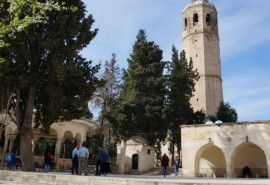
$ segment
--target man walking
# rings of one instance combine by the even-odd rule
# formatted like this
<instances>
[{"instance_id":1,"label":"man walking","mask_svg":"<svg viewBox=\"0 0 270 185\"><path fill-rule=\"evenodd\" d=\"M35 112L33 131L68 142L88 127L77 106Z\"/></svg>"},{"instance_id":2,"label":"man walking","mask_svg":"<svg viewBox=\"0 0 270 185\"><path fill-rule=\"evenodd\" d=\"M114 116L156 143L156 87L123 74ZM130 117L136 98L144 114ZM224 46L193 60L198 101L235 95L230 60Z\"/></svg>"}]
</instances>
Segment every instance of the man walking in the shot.
<instances>
[{"instance_id":1,"label":"man walking","mask_svg":"<svg viewBox=\"0 0 270 185\"><path fill-rule=\"evenodd\" d=\"M87 164L88 166L87 161L89 156L89 152L87 148L85 147L86 145L85 141L84 143L83 141L82 146L79 150L78 154L79 160L79 174L82 174L82 170L83 170L85 175L89 175L87 173Z\"/></svg>"},{"instance_id":2,"label":"man walking","mask_svg":"<svg viewBox=\"0 0 270 185\"><path fill-rule=\"evenodd\" d=\"M166 177L167 171L167 167L169 164L169 159L167 155L166 154L165 152L161 160L162 172L164 176L165 177Z\"/></svg>"}]
</instances>

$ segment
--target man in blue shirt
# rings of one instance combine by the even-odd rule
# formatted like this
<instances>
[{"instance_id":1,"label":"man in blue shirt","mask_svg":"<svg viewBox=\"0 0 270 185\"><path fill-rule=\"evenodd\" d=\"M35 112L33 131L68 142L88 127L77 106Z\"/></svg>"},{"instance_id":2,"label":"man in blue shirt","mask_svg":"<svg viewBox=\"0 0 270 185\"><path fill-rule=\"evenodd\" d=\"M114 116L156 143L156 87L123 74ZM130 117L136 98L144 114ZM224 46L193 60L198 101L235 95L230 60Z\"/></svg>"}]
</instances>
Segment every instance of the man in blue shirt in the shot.
<instances>
[{"instance_id":1,"label":"man in blue shirt","mask_svg":"<svg viewBox=\"0 0 270 185\"><path fill-rule=\"evenodd\" d=\"M87 161L89 156L89 152L87 148L86 147L85 148L86 144L87 143L83 142L82 146L79 150L78 154L79 160L79 174L82 174L82 169L84 170L84 174L87 175L87 168L88 164Z\"/></svg>"},{"instance_id":2,"label":"man in blue shirt","mask_svg":"<svg viewBox=\"0 0 270 185\"><path fill-rule=\"evenodd\" d=\"M73 148L72 155L72 169L71 167L72 174L74 174L74 169L75 171L75 173L78 174L79 174L78 171L78 163L79 165L78 159L79 147L78 143L74 149Z\"/></svg>"}]
</instances>

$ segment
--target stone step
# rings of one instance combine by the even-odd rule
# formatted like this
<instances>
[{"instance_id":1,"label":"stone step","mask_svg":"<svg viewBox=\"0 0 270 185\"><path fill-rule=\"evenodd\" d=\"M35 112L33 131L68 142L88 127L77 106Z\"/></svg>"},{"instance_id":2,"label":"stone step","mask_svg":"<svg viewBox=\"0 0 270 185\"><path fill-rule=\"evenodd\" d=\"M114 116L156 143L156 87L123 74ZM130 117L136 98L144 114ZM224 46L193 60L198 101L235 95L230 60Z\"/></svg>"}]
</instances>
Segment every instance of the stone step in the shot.
<instances>
[{"instance_id":1,"label":"stone step","mask_svg":"<svg viewBox=\"0 0 270 185\"><path fill-rule=\"evenodd\" d=\"M7 185L13 184L20 185L133 185L137 184L146 185L169 185L167 184L174 185L211 185L236 185L240 184L251 185L255 185L270 184L270 179L253 179L251 180L243 179L213 178L197 178L175 177L169 176L165 178L161 176L129 175L116 175L110 174L105 177L96 176L92 175L88 176L76 175L70 175L70 173L63 173L53 172L49 173L31 172L13 171L1 170L0 175L0 184Z\"/></svg>"}]
</instances>

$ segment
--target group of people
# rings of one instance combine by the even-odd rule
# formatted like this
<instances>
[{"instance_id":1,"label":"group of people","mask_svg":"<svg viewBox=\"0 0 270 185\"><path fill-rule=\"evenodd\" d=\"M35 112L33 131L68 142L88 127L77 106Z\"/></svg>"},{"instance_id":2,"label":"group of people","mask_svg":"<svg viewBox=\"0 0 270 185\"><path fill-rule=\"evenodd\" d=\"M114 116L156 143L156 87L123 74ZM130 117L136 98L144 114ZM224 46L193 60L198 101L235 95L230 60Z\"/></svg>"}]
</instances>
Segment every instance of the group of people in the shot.
<instances>
[{"instance_id":1,"label":"group of people","mask_svg":"<svg viewBox=\"0 0 270 185\"><path fill-rule=\"evenodd\" d=\"M111 172L109 156L107 149L102 147L103 146L99 146L98 149L98 154L96 164L96 174L94 175L98 176L102 175L106 176L107 174L107 173Z\"/></svg>"},{"instance_id":2,"label":"group of people","mask_svg":"<svg viewBox=\"0 0 270 185\"><path fill-rule=\"evenodd\" d=\"M89 156L89 152L86 146L85 142L83 142L82 145L81 149L78 144L75 147L72 152L72 164L71 173L74 174L74 171L78 176L78 174L82 174L82 171L84 171L84 175L88 175L87 170L88 163L87 162Z\"/></svg>"},{"instance_id":3,"label":"group of people","mask_svg":"<svg viewBox=\"0 0 270 185\"><path fill-rule=\"evenodd\" d=\"M84 141L81 148L78 143L72 151L72 162L71 173L74 174L81 175L83 171L84 175L88 175L87 170L89 154L89 150L86 148L86 144ZM111 172L109 155L107 149L102 147L103 146L99 146L98 149L98 153L96 165L96 174L94 175L102 175L106 176L108 174L107 173ZM44 155L45 174L46 173L50 172L50 167L53 160L53 155L50 146L48 145L45 150Z\"/></svg>"},{"instance_id":4,"label":"group of people","mask_svg":"<svg viewBox=\"0 0 270 185\"><path fill-rule=\"evenodd\" d=\"M72 164L71 173L74 174L82 174L82 170L86 176L87 175L87 160L89 156L89 152L87 148L85 147L85 143L83 143L81 148L79 148L79 145L76 145L72 152ZM111 172L110 166L110 162L109 155L107 150L101 146L99 146L98 149L98 155L96 165L96 175L102 175L106 176L108 174L107 173Z\"/></svg>"},{"instance_id":5,"label":"group of people","mask_svg":"<svg viewBox=\"0 0 270 185\"><path fill-rule=\"evenodd\" d=\"M87 171L87 167L88 165L87 161L89 157L89 152L87 148L86 149L86 144L84 141L81 148L78 144L77 144L73 150L72 153L72 164L71 173L74 174L81 175L83 170L84 174L84 175L88 175ZM96 164L96 171L95 175L97 176L101 176L102 175L106 177L107 173L111 172L109 155L107 149L101 146L98 147L98 152ZM53 156L49 146L48 145L44 153L45 173L49 172L51 163L53 160ZM165 152L161 160L162 173L166 178L167 172L167 168L169 165L169 159ZM176 157L174 161L174 170L175 176L177 176L179 171L179 160L177 156Z\"/></svg>"},{"instance_id":6,"label":"group of people","mask_svg":"<svg viewBox=\"0 0 270 185\"><path fill-rule=\"evenodd\" d=\"M169 165L169 159L167 155L166 154L165 152L164 155L162 157L161 161L162 173L164 176L165 178L167 174L167 168ZM174 162L174 170L175 176L178 176L179 168L179 160L177 156L176 155Z\"/></svg>"}]
</instances>

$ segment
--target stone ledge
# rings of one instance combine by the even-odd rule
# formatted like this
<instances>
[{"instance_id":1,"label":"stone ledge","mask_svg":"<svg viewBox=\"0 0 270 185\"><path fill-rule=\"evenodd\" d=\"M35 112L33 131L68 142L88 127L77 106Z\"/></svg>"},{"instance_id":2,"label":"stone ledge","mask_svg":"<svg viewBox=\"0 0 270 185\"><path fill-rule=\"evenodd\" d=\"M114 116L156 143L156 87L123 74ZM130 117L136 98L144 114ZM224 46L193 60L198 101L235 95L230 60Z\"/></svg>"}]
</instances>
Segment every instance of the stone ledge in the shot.
<instances>
[{"instance_id":1,"label":"stone ledge","mask_svg":"<svg viewBox=\"0 0 270 185\"><path fill-rule=\"evenodd\" d=\"M9 171L1 170L0 177L0 184L7 185L11 184L22 185L72 185L76 184L85 185L122 185L139 185L137 184L146 185L239 185L249 185L255 185L270 184L270 179L239 179L217 178L198 178L174 177L173 174L170 175L165 178L162 176L133 175L115 175L109 174L107 177L90 175L91 176L76 175L72 175L68 173L59 173L55 172L47 173L31 172L13 171Z\"/></svg>"}]
</instances>

